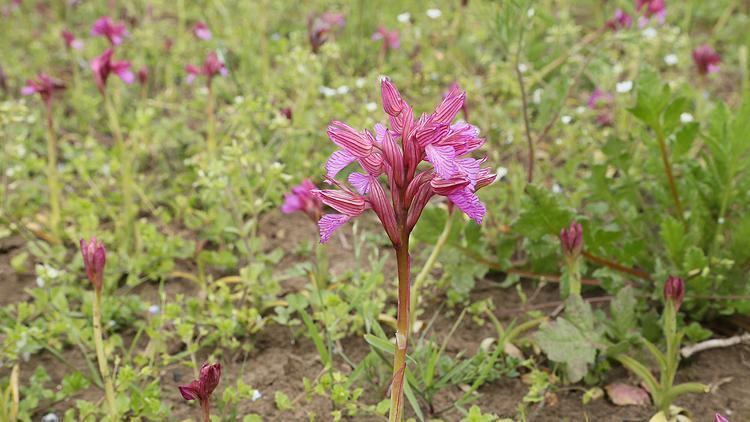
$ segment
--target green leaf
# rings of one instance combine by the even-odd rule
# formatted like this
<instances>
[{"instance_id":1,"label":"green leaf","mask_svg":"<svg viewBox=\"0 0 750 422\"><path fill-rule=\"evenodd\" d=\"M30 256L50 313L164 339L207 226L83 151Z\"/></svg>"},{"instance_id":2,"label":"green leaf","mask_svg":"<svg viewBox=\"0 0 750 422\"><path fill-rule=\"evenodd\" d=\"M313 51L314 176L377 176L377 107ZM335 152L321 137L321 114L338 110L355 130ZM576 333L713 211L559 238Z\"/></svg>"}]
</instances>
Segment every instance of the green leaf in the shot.
<instances>
[{"instance_id":1,"label":"green leaf","mask_svg":"<svg viewBox=\"0 0 750 422\"><path fill-rule=\"evenodd\" d=\"M612 320L612 325L618 339L624 339L628 333L636 328L636 318L635 309L637 302L635 297L633 288L628 285L619 291L610 305L611 316Z\"/></svg>"},{"instance_id":2,"label":"green leaf","mask_svg":"<svg viewBox=\"0 0 750 422\"><path fill-rule=\"evenodd\" d=\"M713 335L712 331L703 327L697 322L694 321L690 324L686 326L684 330L687 337L691 342L698 342L703 341L708 339Z\"/></svg>"},{"instance_id":3,"label":"green leaf","mask_svg":"<svg viewBox=\"0 0 750 422\"><path fill-rule=\"evenodd\" d=\"M393 355L395 351L395 345L387 340L375 336L371 334L365 334L364 337L367 343L379 350L388 354Z\"/></svg>"},{"instance_id":4,"label":"green leaf","mask_svg":"<svg viewBox=\"0 0 750 422\"><path fill-rule=\"evenodd\" d=\"M662 126L665 136L670 135L681 123L680 118L681 114L687 111L690 105L690 101L686 98L680 97L673 100L667 107L662 116Z\"/></svg>"},{"instance_id":5,"label":"green leaf","mask_svg":"<svg viewBox=\"0 0 750 422\"><path fill-rule=\"evenodd\" d=\"M523 199L521 212L519 217L515 224L515 230L519 233L533 240L537 240L546 235L557 235L561 229L569 224L574 215L572 211L561 205L563 197L554 195L542 187L534 185L529 185L526 189L525 195Z\"/></svg>"},{"instance_id":6,"label":"green leaf","mask_svg":"<svg viewBox=\"0 0 750 422\"><path fill-rule=\"evenodd\" d=\"M686 238L684 226L681 222L671 216L666 216L662 221L660 227L660 235L665 245L671 260L676 266L681 267L684 255L685 242Z\"/></svg>"},{"instance_id":7,"label":"green leaf","mask_svg":"<svg viewBox=\"0 0 750 422\"><path fill-rule=\"evenodd\" d=\"M637 97L635 106L629 110L634 116L652 128L656 129L661 127L661 120L660 118L670 99L670 90L668 85L662 83L657 73L652 70L644 70L638 80L636 89Z\"/></svg>"},{"instance_id":8,"label":"green leaf","mask_svg":"<svg viewBox=\"0 0 750 422\"><path fill-rule=\"evenodd\" d=\"M699 131L700 125L696 122L690 122L678 130L675 135L675 141L672 146L671 151L675 160L679 159L683 156L688 153Z\"/></svg>"},{"instance_id":9,"label":"green leaf","mask_svg":"<svg viewBox=\"0 0 750 422\"><path fill-rule=\"evenodd\" d=\"M276 407L280 410L284 411L285 410L290 410L294 407L290 399L284 392L280 391L276 391L274 396Z\"/></svg>"},{"instance_id":10,"label":"green leaf","mask_svg":"<svg viewBox=\"0 0 750 422\"><path fill-rule=\"evenodd\" d=\"M425 421L424 416L419 405L419 403L409 383L405 378L403 383L404 390L404 394L409 402L412 408L420 421Z\"/></svg>"},{"instance_id":11,"label":"green leaf","mask_svg":"<svg viewBox=\"0 0 750 422\"><path fill-rule=\"evenodd\" d=\"M557 320L541 327L534 337L538 345L547 355L550 360L565 364L568 377L571 382L576 382L581 380L587 372L589 365L594 363L596 355L596 349L582 331L574 324L563 318L558 318Z\"/></svg>"}]
</instances>

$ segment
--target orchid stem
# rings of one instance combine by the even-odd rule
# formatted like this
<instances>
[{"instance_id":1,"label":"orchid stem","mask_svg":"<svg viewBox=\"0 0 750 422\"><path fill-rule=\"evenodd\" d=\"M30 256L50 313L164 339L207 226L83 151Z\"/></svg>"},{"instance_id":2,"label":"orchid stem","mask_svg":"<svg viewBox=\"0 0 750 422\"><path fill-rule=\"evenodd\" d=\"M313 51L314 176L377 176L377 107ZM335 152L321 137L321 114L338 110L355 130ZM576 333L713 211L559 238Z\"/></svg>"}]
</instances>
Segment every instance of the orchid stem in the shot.
<instances>
[{"instance_id":1,"label":"orchid stem","mask_svg":"<svg viewBox=\"0 0 750 422\"><path fill-rule=\"evenodd\" d=\"M666 143L663 132L660 128L657 127L656 134L659 145L662 160L665 171L678 216L681 221L684 221L683 210L675 182L670 161L668 155Z\"/></svg>"},{"instance_id":2,"label":"orchid stem","mask_svg":"<svg viewBox=\"0 0 750 422\"><path fill-rule=\"evenodd\" d=\"M209 82L207 86L208 90L208 94L206 107L207 121L207 148L210 155L213 155L216 148L215 132L214 97L213 91L210 82Z\"/></svg>"},{"instance_id":3,"label":"orchid stem","mask_svg":"<svg viewBox=\"0 0 750 422\"><path fill-rule=\"evenodd\" d=\"M393 379L391 385L391 405L389 415L389 422L401 422L403 412L403 397L404 377L406 369L406 361L407 343L409 331L410 278L409 234L402 224L400 244L395 247L397 260L399 285L396 343L396 348L394 356Z\"/></svg>"},{"instance_id":4,"label":"orchid stem","mask_svg":"<svg viewBox=\"0 0 750 422\"><path fill-rule=\"evenodd\" d=\"M453 213L449 211L443 230L439 236L431 253L418 275L416 277L413 287L414 293L410 300L410 308L409 312L410 318L410 326L415 328L416 312L423 283L424 284L448 239L452 229L453 221Z\"/></svg>"},{"instance_id":5,"label":"orchid stem","mask_svg":"<svg viewBox=\"0 0 750 422\"><path fill-rule=\"evenodd\" d=\"M92 306L93 320L94 338L100 373L104 383L106 399L108 404L110 417L112 421L117 421L117 408L113 383L110 374L106 356L104 348L101 321L101 292L94 290L94 298Z\"/></svg>"},{"instance_id":6,"label":"orchid stem","mask_svg":"<svg viewBox=\"0 0 750 422\"><path fill-rule=\"evenodd\" d=\"M133 236L133 220L134 216L133 205L133 199L131 157L132 151L128 151L119 121L118 116L111 99L109 95L105 95L105 101L111 130L115 138L116 144L120 159L121 173L120 181L123 200L123 214L120 220L121 227L124 234L124 245L127 252L131 251L132 240Z\"/></svg>"},{"instance_id":7,"label":"orchid stem","mask_svg":"<svg viewBox=\"0 0 750 422\"><path fill-rule=\"evenodd\" d=\"M50 209L50 228L54 236L59 239L60 237L60 222L61 222L59 177L57 167L57 137L54 128L53 116L51 102L47 102L46 106L47 128L47 177L49 193Z\"/></svg>"}]
</instances>

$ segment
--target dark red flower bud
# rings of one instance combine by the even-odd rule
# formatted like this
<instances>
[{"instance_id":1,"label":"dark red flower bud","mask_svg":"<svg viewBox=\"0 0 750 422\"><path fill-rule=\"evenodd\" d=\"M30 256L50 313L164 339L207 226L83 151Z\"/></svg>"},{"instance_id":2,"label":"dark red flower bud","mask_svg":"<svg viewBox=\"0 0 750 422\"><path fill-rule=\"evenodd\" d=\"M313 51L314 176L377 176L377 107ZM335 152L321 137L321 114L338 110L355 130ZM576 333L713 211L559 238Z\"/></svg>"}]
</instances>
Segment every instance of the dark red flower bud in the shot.
<instances>
[{"instance_id":1,"label":"dark red flower bud","mask_svg":"<svg viewBox=\"0 0 750 422\"><path fill-rule=\"evenodd\" d=\"M141 86L145 86L148 80L148 73L149 75L148 69L146 65L143 65L139 70L137 74L138 81Z\"/></svg>"},{"instance_id":2,"label":"dark red flower bud","mask_svg":"<svg viewBox=\"0 0 750 422\"><path fill-rule=\"evenodd\" d=\"M667 280L664 286L664 294L665 300L672 300L675 306L675 310L678 310L683 300L685 291L684 282L681 278L670 275Z\"/></svg>"},{"instance_id":3,"label":"dark red flower bud","mask_svg":"<svg viewBox=\"0 0 750 422\"><path fill-rule=\"evenodd\" d=\"M97 240L95 236L87 243L84 238L80 240L80 247L87 276L94 286L97 293L100 293L102 289L104 269L106 262L106 250L102 243Z\"/></svg>"},{"instance_id":4,"label":"dark red flower bud","mask_svg":"<svg viewBox=\"0 0 750 422\"><path fill-rule=\"evenodd\" d=\"M220 382L221 374L221 363L210 364L206 362L202 365L198 380L193 380L190 384L178 386L179 390L184 399L189 401L194 400L198 400L202 408L207 409L209 405L210 397L213 392Z\"/></svg>"},{"instance_id":5,"label":"dark red flower bud","mask_svg":"<svg viewBox=\"0 0 750 422\"><path fill-rule=\"evenodd\" d=\"M582 249L583 243L583 236L582 226L573 220L568 228L563 228L561 231L559 236L563 253L569 257L575 257L579 255Z\"/></svg>"}]
</instances>

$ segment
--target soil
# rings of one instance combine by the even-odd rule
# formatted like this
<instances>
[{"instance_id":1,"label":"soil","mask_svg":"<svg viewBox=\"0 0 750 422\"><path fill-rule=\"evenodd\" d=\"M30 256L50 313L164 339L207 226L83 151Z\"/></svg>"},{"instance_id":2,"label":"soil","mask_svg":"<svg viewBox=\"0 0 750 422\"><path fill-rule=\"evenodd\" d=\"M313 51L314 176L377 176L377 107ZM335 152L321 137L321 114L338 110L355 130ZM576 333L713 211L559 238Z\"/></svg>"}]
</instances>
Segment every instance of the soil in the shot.
<instances>
[{"instance_id":1,"label":"soil","mask_svg":"<svg viewBox=\"0 0 750 422\"><path fill-rule=\"evenodd\" d=\"M237 356L231 361L223 362L222 385L233 385L239 377L262 393L258 400L239 404L238 414L256 413L271 421L288 421L307 420L308 412L315 412L320 420L326 420L332 408L329 400L315 397L309 400L304 396L303 378L316 379L324 368L311 341L304 336L295 338L288 328L271 323L253 338L254 350L246 356ZM696 381L716 386L710 394L684 396L676 403L692 412L694 421L712 421L715 412L721 412L733 421L750 421L750 346L739 346L702 352L681 364L678 381ZM646 421L652 414L651 408L634 406L618 407L603 397L584 406L581 399L587 385L564 386L551 393L542 404L528 404L527 421ZM524 305L515 290L500 288L496 278L479 281L472 294L472 300L492 298L497 318L507 324L525 306L540 306L547 313L553 312L558 296L556 286L537 287L531 281L524 281L524 290L529 299ZM262 220L262 233L269 251L280 246L287 254L278 267L284 271L296 262L309 257L295 255L294 251L299 239L310 239L316 236L315 227L302 215L284 216L271 213ZM494 413L501 417L513 418L529 387L521 377L500 379L482 386L475 402L486 413ZM0 305L29 300L30 296L23 290L34 285L34 276L16 274L10 266L10 259L23 250L24 239L14 237L0 241ZM186 405L179 395L177 386L192 379L192 371L184 366L174 365L163 369L163 397L172 406L174 421L197 417L197 406ZM479 326L467 316L448 343L447 354L475 353L484 339L493 337L494 331L490 325ZM38 365L44 366L52 378L48 386L57 389L62 377L71 370L48 353L41 352L22 364L22 379L28 379ZM353 258L351 224L332 240L331 270L335 275L345 271ZM425 320L437 315L430 333L440 342L455 322L456 315L441 307L442 297L427 298ZM462 416L450 404L464 393L458 386L437 393L433 409L444 409L440 414L426 416L457 422ZM61 403L50 403L46 410L35 416L35 421L50 410L59 415L74 405L76 399L98 400L103 394L94 388L90 388ZM356 362L367 354L369 347L362 337L354 336L341 341L340 348ZM617 382L637 385L637 380L617 366L601 385ZM283 391L294 403L293 410L281 412L276 409L274 396L276 391ZM185 280L169 280L166 284L168 295L192 293ZM64 350L64 357L81 371L86 371L78 349ZM383 398L384 388L367 385L365 396L366 402L375 403ZM155 286L145 284L135 291L147 300L154 299ZM305 279L289 279L284 282L286 292L296 291L304 285ZM353 368L337 357L335 369L348 374ZM377 417L359 417L354 420L384 420ZM121 332L126 344L133 337ZM393 266L384 269L389 274L395 274ZM0 378L7 375L7 368L2 368ZM526 356L533 355L533 350L523 350ZM538 361L544 361L540 355L534 355ZM364 225L375 223L365 220Z\"/></svg>"}]
</instances>

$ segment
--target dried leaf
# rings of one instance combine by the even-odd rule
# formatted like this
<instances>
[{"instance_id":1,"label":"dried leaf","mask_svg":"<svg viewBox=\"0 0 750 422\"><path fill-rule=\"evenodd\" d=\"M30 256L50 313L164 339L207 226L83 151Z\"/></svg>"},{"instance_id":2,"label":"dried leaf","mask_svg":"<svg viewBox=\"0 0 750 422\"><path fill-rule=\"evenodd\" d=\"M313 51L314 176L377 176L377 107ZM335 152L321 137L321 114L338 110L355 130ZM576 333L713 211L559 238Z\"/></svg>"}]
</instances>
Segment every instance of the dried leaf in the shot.
<instances>
[{"instance_id":1,"label":"dried leaf","mask_svg":"<svg viewBox=\"0 0 750 422\"><path fill-rule=\"evenodd\" d=\"M615 383L606 386L605 389L609 398L615 405L622 406L633 405L642 406L646 406L650 404L650 395L642 388L619 383Z\"/></svg>"}]
</instances>

